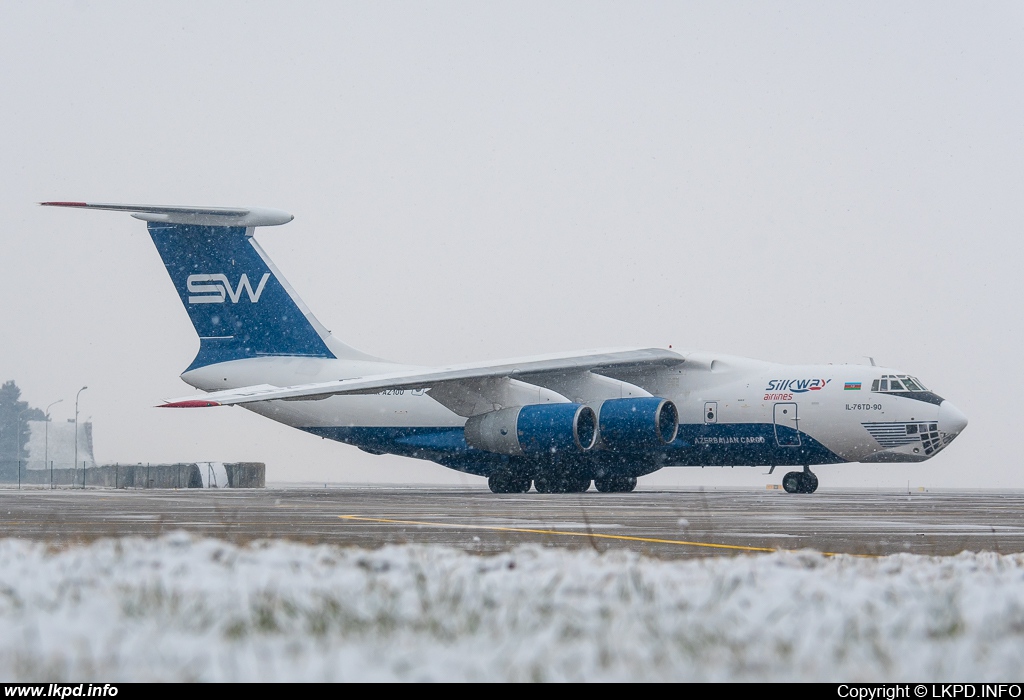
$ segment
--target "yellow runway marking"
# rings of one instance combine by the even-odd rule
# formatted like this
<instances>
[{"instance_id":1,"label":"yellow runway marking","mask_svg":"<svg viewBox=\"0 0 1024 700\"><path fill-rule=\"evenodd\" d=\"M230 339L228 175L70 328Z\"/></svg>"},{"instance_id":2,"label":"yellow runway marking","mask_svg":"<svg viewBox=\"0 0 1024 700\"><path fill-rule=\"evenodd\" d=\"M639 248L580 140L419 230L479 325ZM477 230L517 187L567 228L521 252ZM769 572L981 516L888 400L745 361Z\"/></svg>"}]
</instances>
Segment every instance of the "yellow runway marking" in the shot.
<instances>
[{"instance_id":1,"label":"yellow runway marking","mask_svg":"<svg viewBox=\"0 0 1024 700\"><path fill-rule=\"evenodd\" d=\"M658 544L665 544L757 552L775 552L780 550L772 548L687 541L585 532L506 527L451 523L445 523L374 518L352 515L342 515L338 518L345 520L378 523L436 527L457 528L493 531L568 536L640 542Z\"/></svg>"}]
</instances>

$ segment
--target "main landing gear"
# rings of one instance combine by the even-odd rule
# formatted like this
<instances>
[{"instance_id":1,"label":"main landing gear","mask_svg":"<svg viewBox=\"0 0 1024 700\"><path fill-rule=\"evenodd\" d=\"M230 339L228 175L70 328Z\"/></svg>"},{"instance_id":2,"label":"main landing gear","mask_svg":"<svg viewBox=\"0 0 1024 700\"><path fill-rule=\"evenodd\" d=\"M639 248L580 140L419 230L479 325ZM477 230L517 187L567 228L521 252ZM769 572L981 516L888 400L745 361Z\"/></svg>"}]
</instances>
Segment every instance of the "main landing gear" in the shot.
<instances>
[{"instance_id":1,"label":"main landing gear","mask_svg":"<svg viewBox=\"0 0 1024 700\"><path fill-rule=\"evenodd\" d=\"M591 483L590 476L571 473L546 473L539 475L534 479L509 471L500 470L488 477L488 487L494 493L527 493L533 485L538 493L549 494L583 493L589 490ZM636 477L611 476L593 480L597 490L604 493L624 493L633 491L638 483Z\"/></svg>"},{"instance_id":2,"label":"main landing gear","mask_svg":"<svg viewBox=\"0 0 1024 700\"><path fill-rule=\"evenodd\" d=\"M542 476L538 476L534 481L534 486L539 493L584 493L589 489L591 482L590 477L571 474L547 474Z\"/></svg>"},{"instance_id":3,"label":"main landing gear","mask_svg":"<svg viewBox=\"0 0 1024 700\"><path fill-rule=\"evenodd\" d=\"M520 476L509 472L499 471L488 477L488 486L493 493L525 493L529 491L531 487L531 478Z\"/></svg>"},{"instance_id":4,"label":"main landing gear","mask_svg":"<svg viewBox=\"0 0 1024 700\"><path fill-rule=\"evenodd\" d=\"M789 493L798 493L809 494L815 492L818 486L818 478L810 471L809 466L805 466L803 472L790 472L785 475L782 482L784 490Z\"/></svg>"},{"instance_id":5,"label":"main landing gear","mask_svg":"<svg viewBox=\"0 0 1024 700\"><path fill-rule=\"evenodd\" d=\"M638 483L636 477L617 476L611 476L607 477L594 479L594 483L598 491L604 493L621 493L632 492Z\"/></svg>"}]
</instances>

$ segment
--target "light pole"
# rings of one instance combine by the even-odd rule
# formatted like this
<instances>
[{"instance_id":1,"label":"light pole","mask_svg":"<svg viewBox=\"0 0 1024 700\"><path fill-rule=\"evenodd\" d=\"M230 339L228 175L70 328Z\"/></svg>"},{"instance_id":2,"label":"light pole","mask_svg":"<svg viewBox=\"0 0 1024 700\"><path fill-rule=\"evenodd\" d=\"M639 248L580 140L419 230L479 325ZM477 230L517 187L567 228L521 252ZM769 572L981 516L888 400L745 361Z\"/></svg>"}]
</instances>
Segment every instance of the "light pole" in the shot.
<instances>
[{"instance_id":1,"label":"light pole","mask_svg":"<svg viewBox=\"0 0 1024 700\"><path fill-rule=\"evenodd\" d=\"M64 399L59 399L48 405L45 410L45 422L46 420L44 435L44 468L47 468L49 463L48 456L48 427L50 420L49 409L54 405L61 402Z\"/></svg>"},{"instance_id":2,"label":"light pole","mask_svg":"<svg viewBox=\"0 0 1024 700\"><path fill-rule=\"evenodd\" d=\"M79 397L82 391L86 390L88 386L84 386L76 393L75 412L75 434L74 438L75 448L74 455L75 453L73 468L77 469L78 445L78 426L79 404Z\"/></svg>"},{"instance_id":3,"label":"light pole","mask_svg":"<svg viewBox=\"0 0 1024 700\"><path fill-rule=\"evenodd\" d=\"M17 423L15 439L16 449L16 456L18 468L18 485L20 491L21 485L21 470L22 464L21 459L22 455L21 438L21 434L22 416L31 409L28 406L17 414Z\"/></svg>"}]
</instances>

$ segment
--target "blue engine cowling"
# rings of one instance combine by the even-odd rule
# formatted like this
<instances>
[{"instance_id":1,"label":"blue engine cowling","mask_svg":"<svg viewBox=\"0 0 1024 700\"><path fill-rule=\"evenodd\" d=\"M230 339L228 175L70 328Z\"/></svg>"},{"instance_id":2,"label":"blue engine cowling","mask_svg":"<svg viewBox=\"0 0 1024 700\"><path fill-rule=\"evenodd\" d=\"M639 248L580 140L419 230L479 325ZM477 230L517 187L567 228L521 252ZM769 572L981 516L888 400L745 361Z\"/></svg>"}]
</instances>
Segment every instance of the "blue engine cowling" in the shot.
<instances>
[{"instance_id":1,"label":"blue engine cowling","mask_svg":"<svg viewBox=\"0 0 1024 700\"><path fill-rule=\"evenodd\" d=\"M597 438L597 415L591 407L574 403L538 404L503 409L472 417L467 420L464 431L467 444L477 449L507 455L525 455L552 454L560 452L579 453L589 451L595 446Z\"/></svg>"},{"instance_id":2,"label":"blue engine cowling","mask_svg":"<svg viewBox=\"0 0 1024 700\"><path fill-rule=\"evenodd\" d=\"M606 400L598 406L599 447L606 450L624 452L640 452L665 446L675 440L678 430L678 412L673 402L664 398L651 397L647 398L612 399Z\"/></svg>"}]
</instances>

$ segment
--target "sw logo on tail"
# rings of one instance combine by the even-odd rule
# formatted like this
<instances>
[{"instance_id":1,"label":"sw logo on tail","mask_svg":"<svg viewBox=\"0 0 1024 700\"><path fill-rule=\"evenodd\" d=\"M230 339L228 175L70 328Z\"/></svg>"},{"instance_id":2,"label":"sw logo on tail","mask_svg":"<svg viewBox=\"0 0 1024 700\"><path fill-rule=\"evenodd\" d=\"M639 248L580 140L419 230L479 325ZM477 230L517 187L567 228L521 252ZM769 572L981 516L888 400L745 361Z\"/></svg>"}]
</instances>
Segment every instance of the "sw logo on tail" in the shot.
<instances>
[{"instance_id":1,"label":"sw logo on tail","mask_svg":"<svg viewBox=\"0 0 1024 700\"><path fill-rule=\"evenodd\" d=\"M269 272L263 274L254 292L246 273L241 274L237 287L233 289L226 275L222 274L193 274L188 276L186 282L188 291L201 296L188 296L188 304L215 303L225 303L228 297L234 305L239 302L243 289L247 292L250 302L257 303L270 276Z\"/></svg>"}]
</instances>

